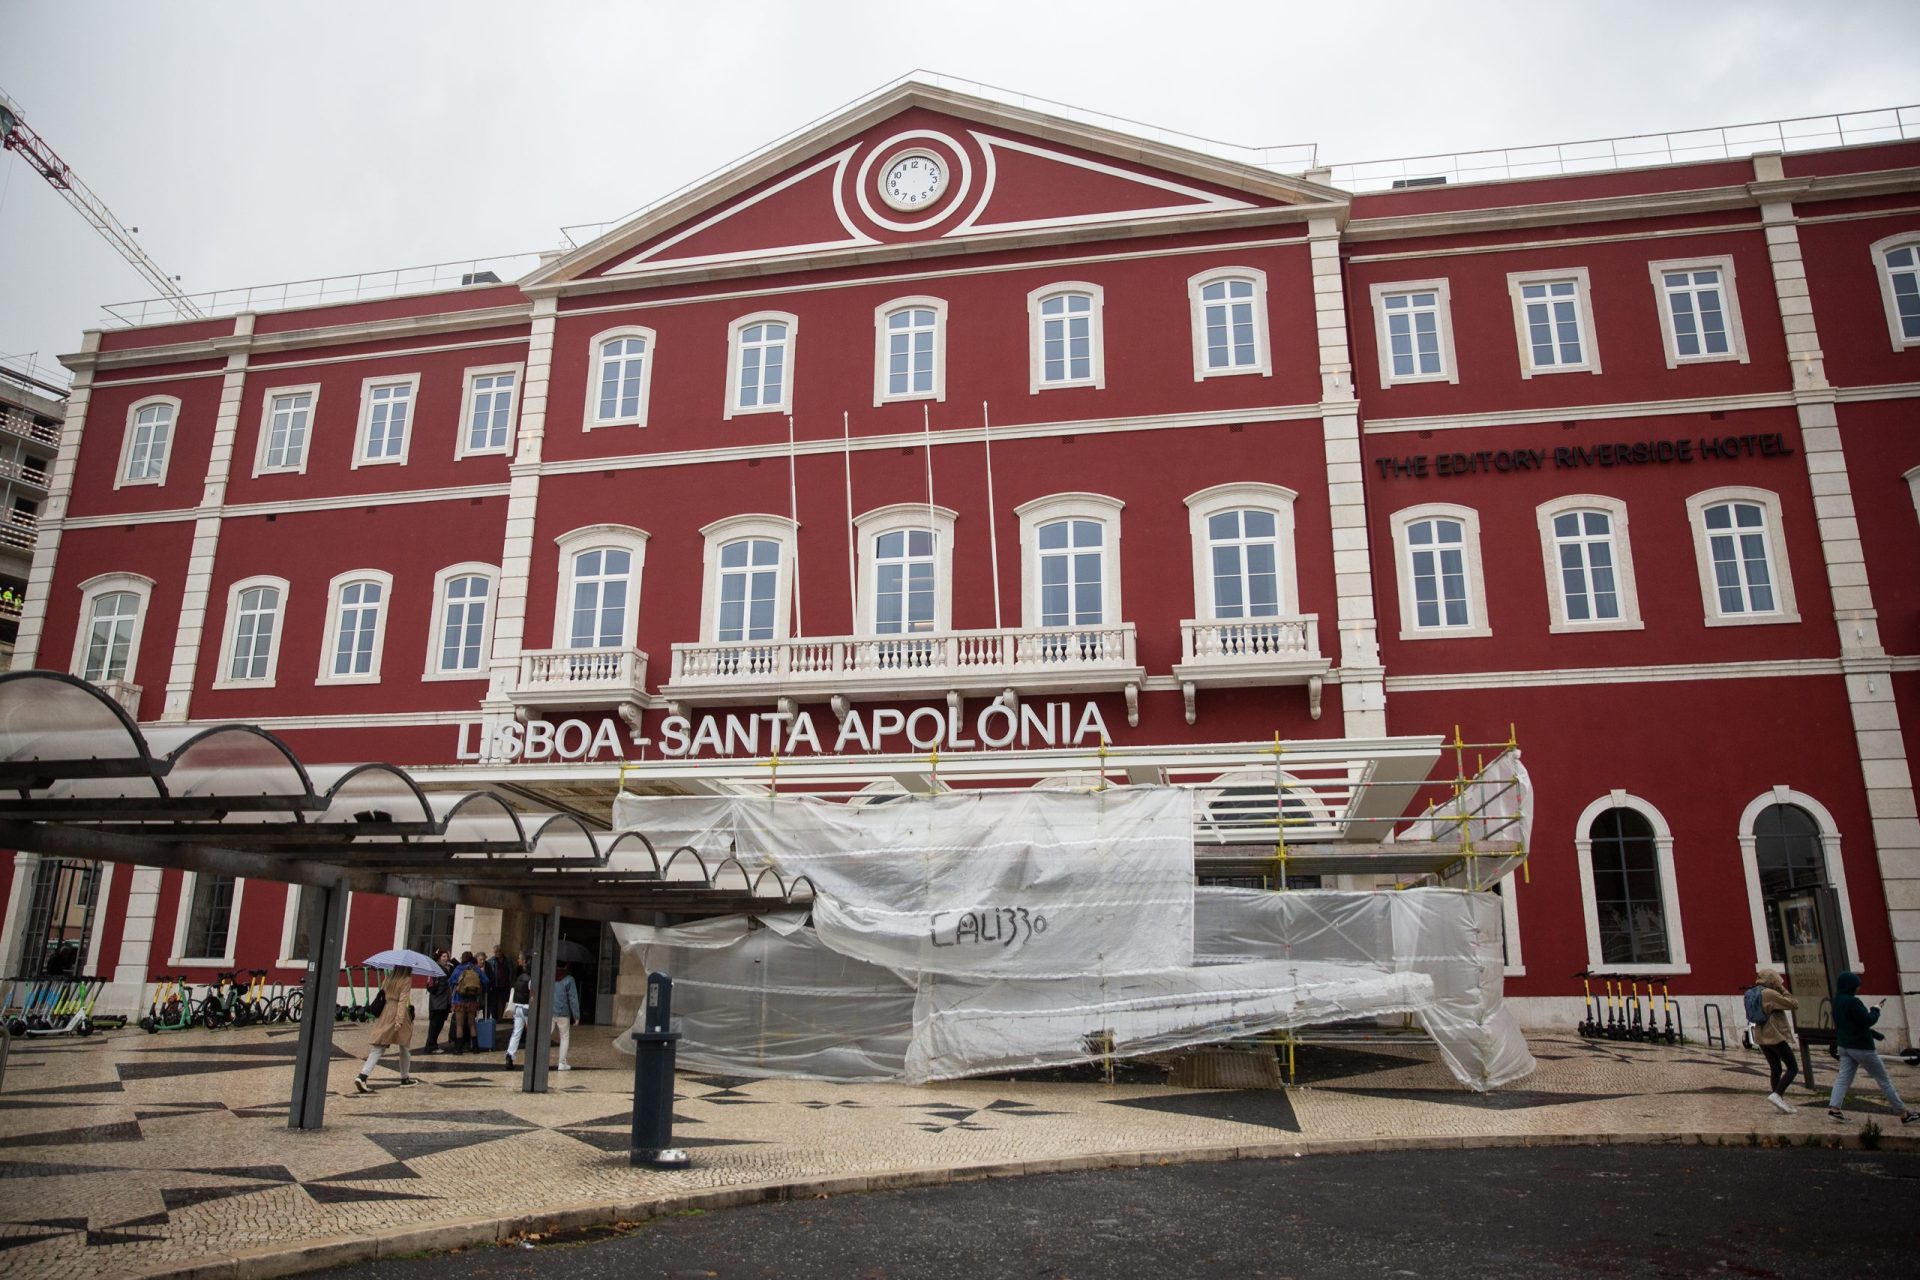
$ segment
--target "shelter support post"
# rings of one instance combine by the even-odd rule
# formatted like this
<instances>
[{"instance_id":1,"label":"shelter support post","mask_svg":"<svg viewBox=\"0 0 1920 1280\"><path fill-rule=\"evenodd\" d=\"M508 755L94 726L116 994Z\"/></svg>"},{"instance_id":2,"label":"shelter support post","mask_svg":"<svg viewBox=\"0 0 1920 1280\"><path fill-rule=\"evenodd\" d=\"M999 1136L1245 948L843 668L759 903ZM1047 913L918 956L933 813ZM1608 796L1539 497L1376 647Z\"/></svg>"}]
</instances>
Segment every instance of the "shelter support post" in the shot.
<instances>
[{"instance_id":1,"label":"shelter support post","mask_svg":"<svg viewBox=\"0 0 1920 1280\"><path fill-rule=\"evenodd\" d=\"M560 909L556 904L545 916L531 960L533 975L529 1033L522 1085L523 1092L542 1093L547 1092L550 1057L550 1039L554 1013L555 966L559 948Z\"/></svg>"},{"instance_id":2,"label":"shelter support post","mask_svg":"<svg viewBox=\"0 0 1920 1280\"><path fill-rule=\"evenodd\" d=\"M300 1026L295 1077L288 1115L288 1128L306 1130L322 1128L333 1042L334 1013L344 948L349 889L344 881L321 886L310 896L309 936L317 943L304 983L304 1013Z\"/></svg>"}]
</instances>

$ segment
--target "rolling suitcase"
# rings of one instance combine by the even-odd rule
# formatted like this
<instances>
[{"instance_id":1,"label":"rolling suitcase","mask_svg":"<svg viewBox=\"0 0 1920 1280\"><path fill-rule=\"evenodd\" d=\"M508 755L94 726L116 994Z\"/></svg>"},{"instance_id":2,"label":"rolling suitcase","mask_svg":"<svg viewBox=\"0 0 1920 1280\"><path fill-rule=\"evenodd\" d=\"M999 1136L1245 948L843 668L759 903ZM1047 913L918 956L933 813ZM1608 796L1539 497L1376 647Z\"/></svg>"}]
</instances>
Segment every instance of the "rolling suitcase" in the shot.
<instances>
[{"instance_id":1,"label":"rolling suitcase","mask_svg":"<svg viewBox=\"0 0 1920 1280\"><path fill-rule=\"evenodd\" d=\"M481 1051L490 1052L494 1050L495 1044L495 1020L488 1018L477 1018L475 1024L475 1035L477 1046Z\"/></svg>"}]
</instances>

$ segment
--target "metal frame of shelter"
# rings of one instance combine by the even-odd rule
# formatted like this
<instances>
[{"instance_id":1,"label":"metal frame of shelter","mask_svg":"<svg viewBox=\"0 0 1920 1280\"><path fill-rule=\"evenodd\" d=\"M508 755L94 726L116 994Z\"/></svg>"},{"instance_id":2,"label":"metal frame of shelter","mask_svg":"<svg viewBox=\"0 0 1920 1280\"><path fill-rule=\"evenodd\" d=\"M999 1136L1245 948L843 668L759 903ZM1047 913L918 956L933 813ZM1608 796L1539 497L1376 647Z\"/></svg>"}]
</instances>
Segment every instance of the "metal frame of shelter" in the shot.
<instances>
[{"instance_id":1,"label":"metal frame of shelter","mask_svg":"<svg viewBox=\"0 0 1920 1280\"><path fill-rule=\"evenodd\" d=\"M252 725L139 727L109 695L64 672L25 671L0 674L0 847L305 885L321 891L310 896L316 955L310 958L298 1050L288 1127L311 1130L322 1126L334 1019L318 1015L336 1004L350 891L521 910L545 919L534 957L533 1026L544 1030L552 1003L560 914L643 924L660 912L688 916L750 913L809 903L814 892L803 876L790 883L769 870L752 873L731 857L710 865L690 848L662 858L643 834L597 832L574 813L518 810L492 791L427 793L407 772L388 764L306 767L282 740ZM535 1093L547 1089L548 1035L532 1034L521 1087Z\"/></svg>"}]
</instances>

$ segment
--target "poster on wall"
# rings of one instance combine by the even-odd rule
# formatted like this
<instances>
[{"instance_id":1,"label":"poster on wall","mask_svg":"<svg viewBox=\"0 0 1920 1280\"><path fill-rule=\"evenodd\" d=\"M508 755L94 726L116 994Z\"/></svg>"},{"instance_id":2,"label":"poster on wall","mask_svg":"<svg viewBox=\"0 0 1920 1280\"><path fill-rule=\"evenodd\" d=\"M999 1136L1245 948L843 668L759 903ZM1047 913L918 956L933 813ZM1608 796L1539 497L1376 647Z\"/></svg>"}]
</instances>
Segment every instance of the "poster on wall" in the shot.
<instances>
[{"instance_id":1,"label":"poster on wall","mask_svg":"<svg viewBox=\"0 0 1920 1280\"><path fill-rule=\"evenodd\" d=\"M1780 926L1787 984L1800 1005L1794 1019L1798 1027L1831 1027L1830 988L1818 908L1814 895L1806 892L1776 899L1774 905Z\"/></svg>"}]
</instances>

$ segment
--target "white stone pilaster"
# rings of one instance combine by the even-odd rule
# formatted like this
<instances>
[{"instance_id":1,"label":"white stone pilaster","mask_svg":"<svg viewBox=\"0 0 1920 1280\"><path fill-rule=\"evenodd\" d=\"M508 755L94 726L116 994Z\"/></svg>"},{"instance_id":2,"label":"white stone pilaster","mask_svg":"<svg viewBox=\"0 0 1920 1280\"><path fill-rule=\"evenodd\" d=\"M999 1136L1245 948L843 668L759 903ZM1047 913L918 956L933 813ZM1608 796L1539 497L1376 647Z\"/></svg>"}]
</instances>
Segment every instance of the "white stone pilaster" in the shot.
<instances>
[{"instance_id":1,"label":"white stone pilaster","mask_svg":"<svg viewBox=\"0 0 1920 1280\"><path fill-rule=\"evenodd\" d=\"M1898 970L1891 985L1906 993L1920 987L1920 834L1912 776L1890 680L1891 664L1881 644L1838 421L1835 393L1827 379L1801 253L1792 198L1805 184L1786 181L1778 153L1756 156L1754 193L1759 200L1776 296L1785 331L1805 460L1814 494L1819 537L1840 645L1840 655ZM1920 996L1905 995L1903 1020L1911 1044L1920 1022Z\"/></svg>"},{"instance_id":2,"label":"white stone pilaster","mask_svg":"<svg viewBox=\"0 0 1920 1280\"><path fill-rule=\"evenodd\" d=\"M1353 385L1338 223L1330 216L1309 221L1309 240L1322 385L1321 415L1328 487L1340 649L1338 657L1345 736L1374 737L1386 734L1384 669L1380 659L1366 512L1357 400Z\"/></svg>"},{"instance_id":3,"label":"white stone pilaster","mask_svg":"<svg viewBox=\"0 0 1920 1280\"><path fill-rule=\"evenodd\" d=\"M123 1013L136 1018L146 1012L146 989L158 924L157 917L163 870L155 867L133 867L118 960L111 980L102 991L97 1007L100 1013L115 1014Z\"/></svg>"},{"instance_id":4,"label":"white stone pilaster","mask_svg":"<svg viewBox=\"0 0 1920 1280\"><path fill-rule=\"evenodd\" d=\"M246 345L252 336L255 316L246 312L236 318L234 336L235 349L228 353L209 458L183 590L180 615L161 720L178 723L188 719L196 671L208 619L210 595L222 524L222 511L229 481L248 364Z\"/></svg>"}]
</instances>

